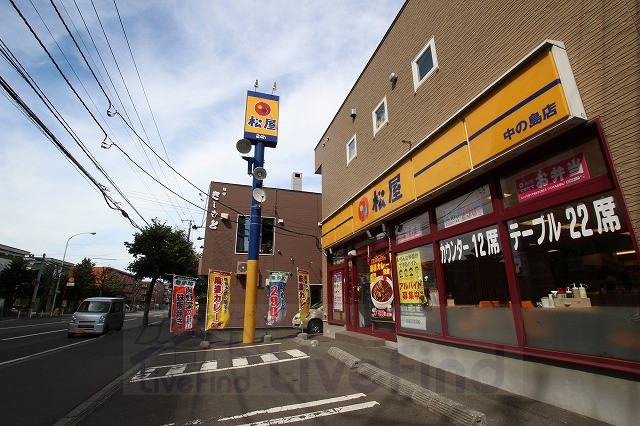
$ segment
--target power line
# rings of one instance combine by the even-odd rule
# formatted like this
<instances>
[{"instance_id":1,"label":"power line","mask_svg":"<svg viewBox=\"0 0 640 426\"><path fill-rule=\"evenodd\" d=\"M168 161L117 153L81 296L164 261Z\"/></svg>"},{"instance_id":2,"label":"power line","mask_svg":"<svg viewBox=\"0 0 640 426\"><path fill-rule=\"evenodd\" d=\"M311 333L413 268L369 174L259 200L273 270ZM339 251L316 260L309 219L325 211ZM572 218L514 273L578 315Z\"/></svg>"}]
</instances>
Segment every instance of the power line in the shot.
<instances>
[{"instance_id":1,"label":"power line","mask_svg":"<svg viewBox=\"0 0 640 426\"><path fill-rule=\"evenodd\" d=\"M73 86L69 81L49 51L45 46L39 36L35 32L33 28L17 6L13 0L9 0L14 8L30 31L36 39L67 84L103 133L105 140L108 136L104 129L79 95ZM140 213L139 213L105 171L99 164L99 162L95 159L78 138L74 138L79 145L94 164L116 189L121 196L140 217L148 226L148 223ZM35 90L28 80L26 80L30 85L35 92ZM41 99L43 99L37 91L36 92Z\"/></svg>"},{"instance_id":2,"label":"power line","mask_svg":"<svg viewBox=\"0 0 640 426\"><path fill-rule=\"evenodd\" d=\"M99 190L108 206L112 209L120 211L123 216L128 219L131 224L138 229L141 229L133 220L124 209L120 208L117 202L112 199L106 191L104 186L99 183L78 161L64 146L48 128L26 104L4 79L0 75L0 85L11 98L19 109L25 113L29 118L47 137L56 147L59 151L65 155L70 162Z\"/></svg>"},{"instance_id":3,"label":"power line","mask_svg":"<svg viewBox=\"0 0 640 426\"><path fill-rule=\"evenodd\" d=\"M122 30L136 73L144 96L153 121L154 125L168 162L170 162L169 154L168 153L162 137L154 114L145 88L130 44L125 29L124 25L115 0L113 0L114 5ZM174 173L174 180L177 186L178 190L182 195L182 191ZM166 181L166 178L164 172L161 167L161 170Z\"/></svg>"},{"instance_id":4,"label":"power line","mask_svg":"<svg viewBox=\"0 0 640 426\"><path fill-rule=\"evenodd\" d=\"M112 47L103 24L94 2L95 1L91 0L91 3L106 42L123 84L135 113L144 133L148 140L149 138L141 118L123 74ZM142 153L146 158L149 165L154 174L157 176L157 172L154 167L145 150L142 147ZM115 114L110 112L108 115L112 116ZM128 122L127 124L131 129L132 127Z\"/></svg>"}]
</instances>

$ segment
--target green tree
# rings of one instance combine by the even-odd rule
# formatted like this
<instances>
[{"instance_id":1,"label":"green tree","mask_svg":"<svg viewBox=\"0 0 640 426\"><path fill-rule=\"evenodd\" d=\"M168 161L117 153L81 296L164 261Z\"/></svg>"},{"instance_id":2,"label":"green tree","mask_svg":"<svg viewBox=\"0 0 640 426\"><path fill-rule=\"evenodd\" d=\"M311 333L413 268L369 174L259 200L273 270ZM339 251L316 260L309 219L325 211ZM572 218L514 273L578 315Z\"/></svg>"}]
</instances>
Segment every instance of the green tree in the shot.
<instances>
[{"instance_id":1,"label":"green tree","mask_svg":"<svg viewBox=\"0 0 640 426\"><path fill-rule=\"evenodd\" d=\"M96 285L96 278L93 272L93 269L95 265L89 258L84 258L81 262L74 267L73 271L74 283L73 287L67 288L66 293L69 297L69 300L76 301L78 302L88 297L96 296L99 294L99 290Z\"/></svg>"},{"instance_id":2,"label":"green tree","mask_svg":"<svg viewBox=\"0 0 640 426\"><path fill-rule=\"evenodd\" d=\"M28 268L28 264L21 258L15 258L8 267L0 272L0 297L10 302L5 304L5 308L13 307L13 304L17 298L31 299L33 288L32 282L36 277L38 272Z\"/></svg>"},{"instance_id":3,"label":"green tree","mask_svg":"<svg viewBox=\"0 0 640 426\"><path fill-rule=\"evenodd\" d=\"M124 284L121 279L118 273L108 267L106 267L101 270L100 274L96 278L96 282L98 283L99 291L99 296L112 297L124 297Z\"/></svg>"},{"instance_id":4,"label":"green tree","mask_svg":"<svg viewBox=\"0 0 640 426\"><path fill-rule=\"evenodd\" d=\"M145 306L143 318L143 325L147 326L149 308L155 284L159 278L172 279L172 274L196 276L198 264L197 255L190 241L188 241L186 233L182 230L174 229L164 223L160 223L157 219L153 219L151 224L134 234L134 239L133 243L125 242L126 247L135 260L129 264L128 269L134 273L138 279L152 278L145 297Z\"/></svg>"}]
</instances>

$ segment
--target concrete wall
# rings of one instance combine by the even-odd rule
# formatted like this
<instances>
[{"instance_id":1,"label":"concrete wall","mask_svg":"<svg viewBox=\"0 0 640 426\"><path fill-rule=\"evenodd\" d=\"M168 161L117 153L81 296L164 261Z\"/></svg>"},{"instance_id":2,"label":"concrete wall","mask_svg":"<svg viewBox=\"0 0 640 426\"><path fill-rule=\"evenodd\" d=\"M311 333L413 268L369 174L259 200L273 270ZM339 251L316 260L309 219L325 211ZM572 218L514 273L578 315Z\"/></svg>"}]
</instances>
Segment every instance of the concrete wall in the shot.
<instances>
[{"instance_id":1,"label":"concrete wall","mask_svg":"<svg viewBox=\"0 0 640 426\"><path fill-rule=\"evenodd\" d=\"M398 353L437 368L513 393L537 400L615 425L637 425L640 414L640 381L584 372L572 367L567 368L487 353L398 336Z\"/></svg>"}]
</instances>

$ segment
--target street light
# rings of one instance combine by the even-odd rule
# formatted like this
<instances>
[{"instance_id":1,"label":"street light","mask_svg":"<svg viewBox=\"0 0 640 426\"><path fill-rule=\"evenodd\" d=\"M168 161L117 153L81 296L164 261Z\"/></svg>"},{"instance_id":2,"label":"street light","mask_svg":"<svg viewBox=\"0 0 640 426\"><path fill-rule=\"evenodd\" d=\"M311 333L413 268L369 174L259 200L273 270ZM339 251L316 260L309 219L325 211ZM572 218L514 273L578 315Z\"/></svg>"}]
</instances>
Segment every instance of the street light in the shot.
<instances>
[{"instance_id":1,"label":"street light","mask_svg":"<svg viewBox=\"0 0 640 426\"><path fill-rule=\"evenodd\" d=\"M72 238L81 235L87 234L96 235L96 232L82 232L84 233L80 233L70 236L72 237L69 237L66 243L64 252L62 260L60 266L61 266L56 285L53 302L51 306L51 310L50 314L52 317L56 301L56 300L59 289L60 278L62 274L63 266L66 256L66 254L69 242Z\"/></svg>"}]
</instances>

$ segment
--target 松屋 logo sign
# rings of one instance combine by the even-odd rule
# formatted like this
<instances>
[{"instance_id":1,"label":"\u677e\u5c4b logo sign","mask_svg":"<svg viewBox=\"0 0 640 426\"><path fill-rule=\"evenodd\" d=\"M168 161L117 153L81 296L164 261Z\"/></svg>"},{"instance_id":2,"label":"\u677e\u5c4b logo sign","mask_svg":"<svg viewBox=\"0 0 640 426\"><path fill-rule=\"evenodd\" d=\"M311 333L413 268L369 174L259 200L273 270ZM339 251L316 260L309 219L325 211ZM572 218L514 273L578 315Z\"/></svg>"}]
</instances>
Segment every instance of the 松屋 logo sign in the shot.
<instances>
[{"instance_id":1,"label":"\u677e\u5c4b logo sign","mask_svg":"<svg viewBox=\"0 0 640 426\"><path fill-rule=\"evenodd\" d=\"M247 91L247 98L244 131L244 138L254 141L264 141L268 147L275 147L277 143L278 129L279 101L278 96L249 91Z\"/></svg>"}]
</instances>

